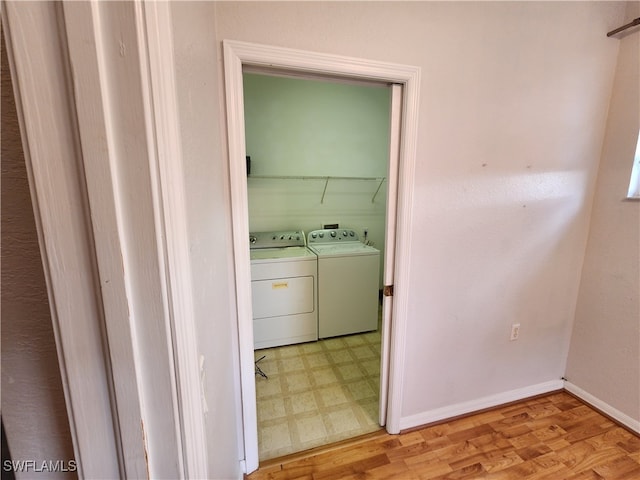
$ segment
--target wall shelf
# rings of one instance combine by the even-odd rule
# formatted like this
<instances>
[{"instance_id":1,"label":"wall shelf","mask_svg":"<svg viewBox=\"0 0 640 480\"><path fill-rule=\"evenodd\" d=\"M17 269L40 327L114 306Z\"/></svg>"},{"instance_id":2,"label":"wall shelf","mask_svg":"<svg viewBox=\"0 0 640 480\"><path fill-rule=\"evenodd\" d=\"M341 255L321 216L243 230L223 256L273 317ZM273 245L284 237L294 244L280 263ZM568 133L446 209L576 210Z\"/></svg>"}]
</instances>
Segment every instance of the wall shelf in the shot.
<instances>
[{"instance_id":1,"label":"wall shelf","mask_svg":"<svg viewBox=\"0 0 640 480\"><path fill-rule=\"evenodd\" d=\"M325 182L320 203L323 204L329 182L333 180L362 181L374 181L379 182L370 202L373 203L383 184L387 177L358 177L336 176L297 176L275 175L250 175L248 179L269 179L292 180L320 180Z\"/></svg>"}]
</instances>

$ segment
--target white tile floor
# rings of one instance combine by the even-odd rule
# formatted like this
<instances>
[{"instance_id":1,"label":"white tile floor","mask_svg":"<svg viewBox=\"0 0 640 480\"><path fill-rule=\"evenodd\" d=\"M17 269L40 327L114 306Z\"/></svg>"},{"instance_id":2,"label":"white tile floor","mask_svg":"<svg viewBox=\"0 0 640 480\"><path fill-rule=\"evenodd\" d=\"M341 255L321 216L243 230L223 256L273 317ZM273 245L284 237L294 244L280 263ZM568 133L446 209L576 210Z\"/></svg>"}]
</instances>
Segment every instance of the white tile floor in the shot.
<instances>
[{"instance_id":1,"label":"white tile floor","mask_svg":"<svg viewBox=\"0 0 640 480\"><path fill-rule=\"evenodd\" d=\"M258 364L267 375L268 379L256 375L259 452L259 460L265 460L350 438L379 429L378 420L380 341L379 331L335 338L308 343L268 349L256 350L255 358L266 357Z\"/></svg>"}]
</instances>

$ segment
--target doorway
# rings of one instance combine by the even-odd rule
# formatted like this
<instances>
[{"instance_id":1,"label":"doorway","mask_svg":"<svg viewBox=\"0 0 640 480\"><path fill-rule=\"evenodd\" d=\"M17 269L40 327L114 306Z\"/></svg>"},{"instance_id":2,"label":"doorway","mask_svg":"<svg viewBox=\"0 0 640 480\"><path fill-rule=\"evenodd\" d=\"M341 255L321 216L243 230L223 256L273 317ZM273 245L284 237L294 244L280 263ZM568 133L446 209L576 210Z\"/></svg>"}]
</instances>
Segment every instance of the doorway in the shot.
<instances>
[{"instance_id":1,"label":"doorway","mask_svg":"<svg viewBox=\"0 0 640 480\"><path fill-rule=\"evenodd\" d=\"M251 162L247 167L249 231L255 240L252 246L252 289L253 301L255 358L259 363L256 376L259 458L264 461L380 430L380 367L382 310L381 299L384 250L389 149L391 86L387 83L293 76L267 71L254 72L246 66L243 73L246 152ZM268 274L290 266L291 259L267 259L262 245L264 232L297 231L308 244L330 225L340 233L350 232L346 247L366 245L368 254L348 254L333 262L338 271L327 272L329 259L318 260L318 276L296 278L313 279L317 306L313 312L291 315L260 312L275 302L293 307L300 302L311 308L308 294L301 298L284 296L284 290L298 291L280 278L275 284ZM301 338L301 327L312 323L315 329L315 338L310 332ZM285 334L285 329L297 337L275 340L272 336ZM270 255L277 257L284 254L279 248Z\"/></svg>"},{"instance_id":2,"label":"doorway","mask_svg":"<svg viewBox=\"0 0 640 480\"><path fill-rule=\"evenodd\" d=\"M344 79L394 84L392 98L392 110L397 116L391 131L387 216L385 238L384 280L386 294L382 308L382 324L380 422L392 434L400 431L400 410L402 398L402 376L406 310L405 285L409 267L411 199L416 142L418 89L420 69L413 67L238 42L224 41L224 50L231 189L231 199L239 340L245 461L244 470L249 473L258 467L257 417L255 397L256 393L251 304L248 214L247 198L243 92L243 68L247 66L289 73L293 72ZM394 296L388 295L395 290Z\"/></svg>"}]
</instances>

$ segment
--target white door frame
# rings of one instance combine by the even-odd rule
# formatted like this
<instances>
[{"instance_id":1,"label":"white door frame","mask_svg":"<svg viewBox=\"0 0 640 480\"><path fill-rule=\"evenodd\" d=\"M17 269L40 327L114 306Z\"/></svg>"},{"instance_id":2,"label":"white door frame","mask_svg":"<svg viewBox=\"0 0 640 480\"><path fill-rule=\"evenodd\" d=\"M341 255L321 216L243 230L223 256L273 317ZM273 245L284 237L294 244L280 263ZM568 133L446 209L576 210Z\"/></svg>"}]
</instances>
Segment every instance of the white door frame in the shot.
<instances>
[{"instance_id":1,"label":"white door frame","mask_svg":"<svg viewBox=\"0 0 640 480\"><path fill-rule=\"evenodd\" d=\"M396 216L395 273L395 297L392 308L393 325L388 333L390 337L388 402L386 427L389 433L399 433L403 387L404 353L408 298L408 289L411 243L410 223L412 210L413 184L417 137L420 68L342 56L226 40L223 42L225 78L233 238L240 359L244 445L245 452L244 470L248 473L258 468L257 414L256 409L250 277L250 260L247 242L249 235L245 151L243 88L243 66L252 66L294 72L382 82L402 85L402 108L399 144L398 199Z\"/></svg>"},{"instance_id":2,"label":"white door frame","mask_svg":"<svg viewBox=\"0 0 640 480\"><path fill-rule=\"evenodd\" d=\"M387 192L385 236L385 244L383 263L383 284L385 288L383 292L381 336L380 392L379 411L379 425L387 425L390 366L391 333L393 298L393 292L387 292L386 286L394 285L395 267L397 215L399 159L400 151L400 134L402 130L402 86L398 84L392 84L390 90L390 111L389 148L387 172Z\"/></svg>"}]
</instances>

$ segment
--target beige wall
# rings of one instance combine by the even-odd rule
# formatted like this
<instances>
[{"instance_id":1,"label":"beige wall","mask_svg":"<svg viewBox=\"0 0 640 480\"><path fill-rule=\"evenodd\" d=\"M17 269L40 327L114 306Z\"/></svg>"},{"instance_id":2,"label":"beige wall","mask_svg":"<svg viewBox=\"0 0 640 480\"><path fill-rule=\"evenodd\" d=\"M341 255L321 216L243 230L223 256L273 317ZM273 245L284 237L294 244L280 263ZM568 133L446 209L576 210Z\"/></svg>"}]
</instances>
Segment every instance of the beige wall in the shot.
<instances>
[{"instance_id":1,"label":"beige wall","mask_svg":"<svg viewBox=\"0 0 640 480\"><path fill-rule=\"evenodd\" d=\"M16 460L59 460L68 461L74 457L49 307L21 140L5 46L3 36L2 41L2 68L1 72L2 118L1 226L2 238L1 344L2 350L2 417L12 458ZM61 478L62 474L44 474L38 478ZM27 478L33 473L16 473L17 478Z\"/></svg>"},{"instance_id":2,"label":"beige wall","mask_svg":"<svg viewBox=\"0 0 640 480\"><path fill-rule=\"evenodd\" d=\"M640 33L635 30L619 39L620 46L614 86L612 93L605 142L600 163L587 249L583 269L566 376L570 382L640 422L640 201L623 200L627 192L636 143L640 126ZM625 24L640 15L640 4L630 1Z\"/></svg>"},{"instance_id":3,"label":"beige wall","mask_svg":"<svg viewBox=\"0 0 640 480\"><path fill-rule=\"evenodd\" d=\"M604 134L619 42L605 37L607 31L621 24L626 6L622 3L586 2L222 2L217 4L217 40L232 39L421 66L420 109L412 227L411 271L409 293L402 416L405 425L426 420L433 411L455 405L463 405L560 380L564 373L588 229L591 201ZM521 324L519 341L508 341L512 322Z\"/></svg>"}]
</instances>

